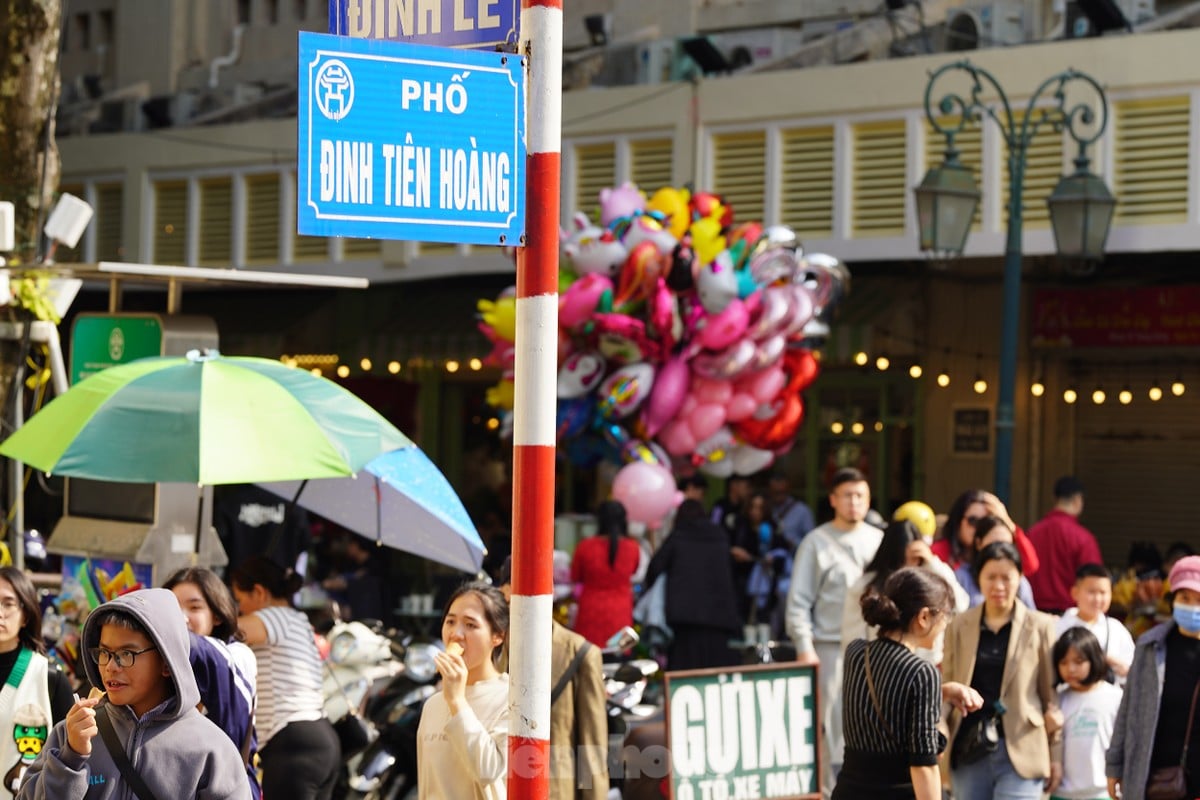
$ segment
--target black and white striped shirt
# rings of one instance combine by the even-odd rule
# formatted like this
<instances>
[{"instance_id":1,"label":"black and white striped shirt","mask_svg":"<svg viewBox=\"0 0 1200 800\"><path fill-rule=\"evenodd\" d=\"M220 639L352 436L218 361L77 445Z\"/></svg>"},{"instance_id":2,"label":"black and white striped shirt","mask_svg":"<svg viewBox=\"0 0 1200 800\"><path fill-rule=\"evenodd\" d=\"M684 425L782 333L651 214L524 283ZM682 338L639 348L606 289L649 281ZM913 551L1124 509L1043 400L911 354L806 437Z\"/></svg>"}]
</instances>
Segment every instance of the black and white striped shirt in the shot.
<instances>
[{"instance_id":1,"label":"black and white striped shirt","mask_svg":"<svg viewBox=\"0 0 1200 800\"><path fill-rule=\"evenodd\" d=\"M880 638L869 643L861 638L847 646L843 670L843 718L846 749L862 753L885 754L905 757L911 767L936 765L938 754L945 746L945 739L937 730L941 701L941 679L937 668L895 640ZM871 698L866 677L864 651L869 647L871 673L880 707L887 723L880 719Z\"/></svg>"},{"instance_id":2,"label":"black and white striped shirt","mask_svg":"<svg viewBox=\"0 0 1200 800\"><path fill-rule=\"evenodd\" d=\"M258 662L256 727L261 751L271 738L290 722L318 720L323 716L322 675L320 657L316 648L313 631L306 616L294 608L270 605L253 613L264 623L268 642L252 646Z\"/></svg>"}]
</instances>

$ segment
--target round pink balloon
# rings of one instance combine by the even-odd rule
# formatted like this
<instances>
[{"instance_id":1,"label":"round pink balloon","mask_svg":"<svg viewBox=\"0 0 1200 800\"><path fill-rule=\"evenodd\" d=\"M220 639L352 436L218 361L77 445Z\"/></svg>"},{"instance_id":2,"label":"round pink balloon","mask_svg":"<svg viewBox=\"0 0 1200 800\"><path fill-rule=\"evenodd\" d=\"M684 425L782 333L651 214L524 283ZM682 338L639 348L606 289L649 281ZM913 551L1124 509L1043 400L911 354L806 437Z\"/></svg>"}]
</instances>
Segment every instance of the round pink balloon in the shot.
<instances>
[{"instance_id":1,"label":"round pink balloon","mask_svg":"<svg viewBox=\"0 0 1200 800\"><path fill-rule=\"evenodd\" d=\"M713 434L724 425L726 418L726 411L724 406L716 403L705 403L697 406L687 418L687 424L693 436L698 440L706 439Z\"/></svg>"},{"instance_id":2,"label":"round pink balloon","mask_svg":"<svg viewBox=\"0 0 1200 800\"><path fill-rule=\"evenodd\" d=\"M669 511L681 502L683 496L677 489L672 473L662 466L641 461L636 461L624 466L617 474L612 485L612 496L625 507L628 520L652 526L657 525Z\"/></svg>"},{"instance_id":3,"label":"round pink balloon","mask_svg":"<svg viewBox=\"0 0 1200 800\"><path fill-rule=\"evenodd\" d=\"M734 394L727 405L727 421L732 422L737 422L748 418L753 415L759 404L755 397L747 392L741 391Z\"/></svg>"},{"instance_id":4,"label":"round pink balloon","mask_svg":"<svg viewBox=\"0 0 1200 800\"><path fill-rule=\"evenodd\" d=\"M747 392L760 403L765 404L772 401L787 382L787 377L781 368L775 367L748 376L738 382L738 390Z\"/></svg>"},{"instance_id":5,"label":"round pink balloon","mask_svg":"<svg viewBox=\"0 0 1200 800\"><path fill-rule=\"evenodd\" d=\"M673 456L688 456L695 450L697 440L692 434L688 425L681 419L676 419L664 426L657 436L657 440L668 453Z\"/></svg>"},{"instance_id":6,"label":"round pink balloon","mask_svg":"<svg viewBox=\"0 0 1200 800\"><path fill-rule=\"evenodd\" d=\"M692 378L691 389L691 395L695 397L698 403L710 403L723 404L727 403L733 392L732 384L726 380L696 376Z\"/></svg>"}]
</instances>

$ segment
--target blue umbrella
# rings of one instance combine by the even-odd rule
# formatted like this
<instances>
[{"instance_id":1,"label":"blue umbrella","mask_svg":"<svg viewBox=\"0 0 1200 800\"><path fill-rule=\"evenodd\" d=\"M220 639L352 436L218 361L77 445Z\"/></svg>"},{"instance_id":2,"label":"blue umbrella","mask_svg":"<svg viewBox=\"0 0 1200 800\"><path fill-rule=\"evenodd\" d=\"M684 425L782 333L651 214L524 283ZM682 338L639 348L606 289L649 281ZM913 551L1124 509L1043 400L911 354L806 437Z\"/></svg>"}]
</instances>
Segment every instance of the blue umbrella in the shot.
<instances>
[{"instance_id":1,"label":"blue umbrella","mask_svg":"<svg viewBox=\"0 0 1200 800\"><path fill-rule=\"evenodd\" d=\"M375 458L354 477L257 483L261 487L373 541L469 572L478 572L486 549L457 494L433 462L416 445L393 450Z\"/></svg>"}]
</instances>

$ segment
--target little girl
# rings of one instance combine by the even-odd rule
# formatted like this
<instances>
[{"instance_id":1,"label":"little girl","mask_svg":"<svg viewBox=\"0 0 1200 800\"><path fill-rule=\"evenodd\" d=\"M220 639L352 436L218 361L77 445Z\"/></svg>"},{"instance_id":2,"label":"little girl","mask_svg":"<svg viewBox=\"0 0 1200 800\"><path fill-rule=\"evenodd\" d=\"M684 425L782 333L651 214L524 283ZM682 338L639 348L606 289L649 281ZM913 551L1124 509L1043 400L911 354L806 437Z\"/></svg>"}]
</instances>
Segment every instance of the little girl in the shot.
<instances>
[{"instance_id":1,"label":"little girl","mask_svg":"<svg viewBox=\"0 0 1200 800\"><path fill-rule=\"evenodd\" d=\"M1057 641L1052 652L1062 686L1060 690L1060 706L1065 719L1064 728L1062 778L1058 785L1050 787L1052 800L1108 800L1107 782L1104 770L1105 754L1110 742L1122 694L1122 690L1105 680L1108 665L1097 637L1087 628L1077 626L1066 630Z\"/></svg>"}]
</instances>

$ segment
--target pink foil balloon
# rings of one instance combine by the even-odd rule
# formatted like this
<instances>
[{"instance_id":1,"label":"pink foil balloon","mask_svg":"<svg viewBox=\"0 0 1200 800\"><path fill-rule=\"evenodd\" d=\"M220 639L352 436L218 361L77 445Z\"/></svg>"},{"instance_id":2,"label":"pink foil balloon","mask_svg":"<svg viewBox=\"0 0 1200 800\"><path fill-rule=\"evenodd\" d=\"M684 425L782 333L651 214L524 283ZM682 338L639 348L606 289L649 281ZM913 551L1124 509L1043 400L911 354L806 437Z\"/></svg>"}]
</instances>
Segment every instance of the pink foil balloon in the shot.
<instances>
[{"instance_id":1,"label":"pink foil balloon","mask_svg":"<svg viewBox=\"0 0 1200 800\"><path fill-rule=\"evenodd\" d=\"M689 370L686 362L680 357L674 357L667 361L660 370L657 376L649 398L642 413L642 419L646 426L646 436L653 437L672 419L678 414L688 394Z\"/></svg>"},{"instance_id":2,"label":"pink foil balloon","mask_svg":"<svg viewBox=\"0 0 1200 800\"><path fill-rule=\"evenodd\" d=\"M787 382L787 376L781 368L776 367L746 377L738 382L738 390L748 392L758 403L765 404L774 399Z\"/></svg>"},{"instance_id":3,"label":"pink foil balloon","mask_svg":"<svg viewBox=\"0 0 1200 800\"><path fill-rule=\"evenodd\" d=\"M708 316L698 334L698 340L705 348L715 351L722 350L734 343L745 333L749 320L745 306L740 300L734 299L718 314Z\"/></svg>"},{"instance_id":4,"label":"pink foil balloon","mask_svg":"<svg viewBox=\"0 0 1200 800\"><path fill-rule=\"evenodd\" d=\"M744 391L734 393L727 405L727 421L732 422L737 422L748 418L753 415L759 404L754 396Z\"/></svg>"},{"instance_id":5,"label":"pink foil balloon","mask_svg":"<svg viewBox=\"0 0 1200 800\"><path fill-rule=\"evenodd\" d=\"M691 393L699 402L706 403L726 404L732 395L733 389L732 384L725 380L696 376L692 378Z\"/></svg>"}]
</instances>

